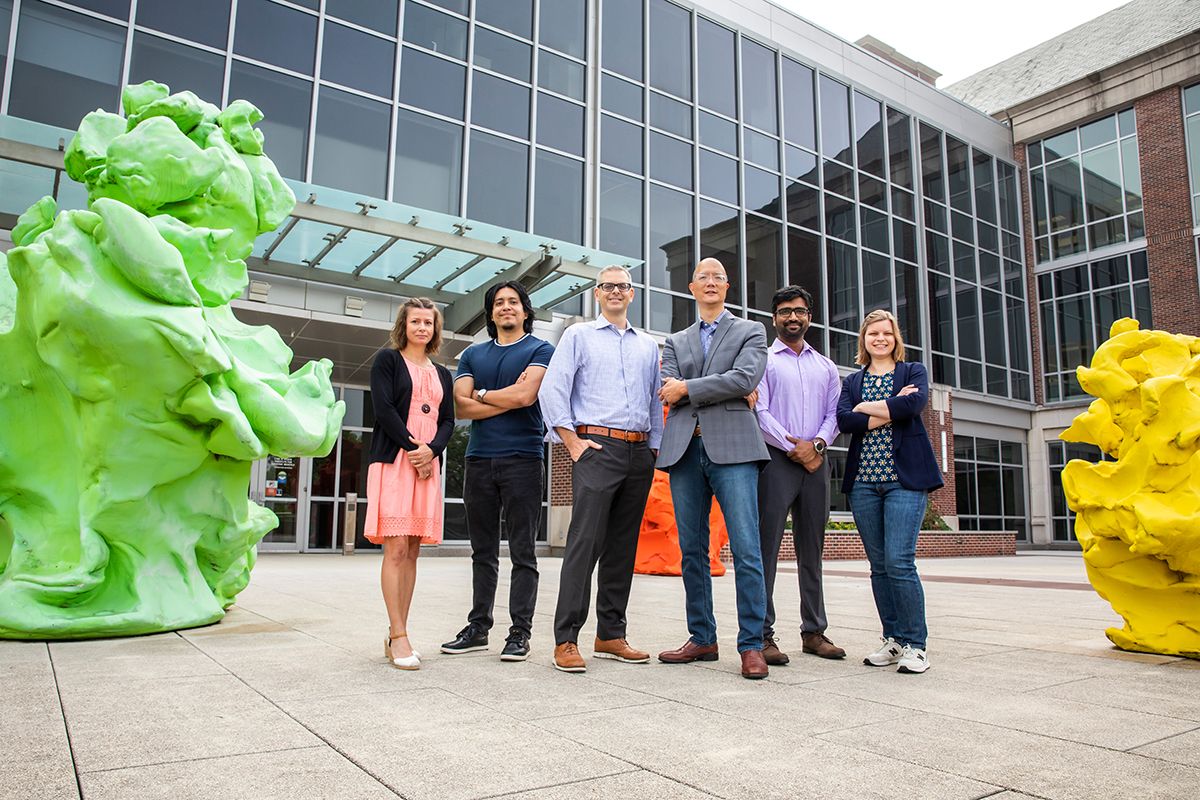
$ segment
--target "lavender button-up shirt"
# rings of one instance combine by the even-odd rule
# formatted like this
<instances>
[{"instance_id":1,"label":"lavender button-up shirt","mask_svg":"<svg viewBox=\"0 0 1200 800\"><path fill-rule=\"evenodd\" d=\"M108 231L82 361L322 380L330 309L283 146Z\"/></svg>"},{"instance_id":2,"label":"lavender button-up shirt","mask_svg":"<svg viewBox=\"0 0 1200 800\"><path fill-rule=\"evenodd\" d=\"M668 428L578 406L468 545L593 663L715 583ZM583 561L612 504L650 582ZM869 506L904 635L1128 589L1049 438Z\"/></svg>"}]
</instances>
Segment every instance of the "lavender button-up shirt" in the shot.
<instances>
[{"instance_id":1,"label":"lavender button-up shirt","mask_svg":"<svg viewBox=\"0 0 1200 800\"><path fill-rule=\"evenodd\" d=\"M539 404L548 430L546 440L556 442L562 441L554 427L576 428L582 425L600 426L635 432L649 432L648 444L651 449L659 449L664 427L662 405L656 393L660 385L660 355L657 343L651 336L628 325L620 331L602 315L593 322L576 324L566 329L552 356L539 391Z\"/></svg>"},{"instance_id":2,"label":"lavender button-up shirt","mask_svg":"<svg viewBox=\"0 0 1200 800\"><path fill-rule=\"evenodd\" d=\"M769 348L765 375L758 388L759 398L756 406L761 430L767 444L787 452L795 446L785 436L807 441L820 438L830 445L837 436L836 411L842 384L834 363L805 343L799 355L778 338Z\"/></svg>"}]
</instances>

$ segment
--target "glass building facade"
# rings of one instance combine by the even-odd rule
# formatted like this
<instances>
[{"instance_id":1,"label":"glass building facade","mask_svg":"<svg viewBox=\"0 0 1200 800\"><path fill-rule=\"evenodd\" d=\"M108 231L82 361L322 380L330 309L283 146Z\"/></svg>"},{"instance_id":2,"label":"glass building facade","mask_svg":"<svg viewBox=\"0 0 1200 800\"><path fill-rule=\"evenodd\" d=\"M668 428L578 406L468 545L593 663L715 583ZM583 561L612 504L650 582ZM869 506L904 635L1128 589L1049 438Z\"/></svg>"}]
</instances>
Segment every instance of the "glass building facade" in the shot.
<instances>
[{"instance_id":1,"label":"glass building facade","mask_svg":"<svg viewBox=\"0 0 1200 800\"><path fill-rule=\"evenodd\" d=\"M0 24L15 27L0 107L3 114L69 129L94 107L117 112L121 86L153 78L217 104L244 97L262 109L268 151L285 177L589 246L645 262L633 275L641 294L631 313L636 323L658 333L676 332L694 321L687 277L698 258L718 256L732 274L731 306L769 326L770 296L780 284L800 282L821 298L810 341L842 366L852 366L857 325L863 314L878 307L896 311L914 355L929 359L937 382L996 396L1030 400L1030 370L1015 166L878 95L688 7L664 0L245 0L212 2L101 0L22 0L17 7L0 1Z\"/></svg>"},{"instance_id":2,"label":"glass building facade","mask_svg":"<svg viewBox=\"0 0 1200 800\"><path fill-rule=\"evenodd\" d=\"M0 0L0 118L29 121L68 131L95 107L118 112L122 87L154 79L219 105L244 97L262 110L266 150L285 178L611 253L628 258L637 290L630 320L661 338L696 320L688 279L699 258L718 257L731 275L729 305L733 313L762 322L773 336L770 297L781 284L800 283L818 298L808 341L846 370L854 368L857 328L865 312L886 307L899 317L910 358L926 362L932 378L981 403L1032 408L1033 386L1019 182L1009 136L999 123L862 52L838 58L784 47L695 3L647 0L218 0L201 4L179 0ZM1041 175L1074 163L1085 204L1093 202L1086 170L1117 160L1119 193L1096 203L1105 214L1037 233L1046 242L1097 235L1134 237L1136 222L1129 189L1128 132L1114 115L1111 140L1077 131L1074 155L1045 144ZM346 453L312 470L341 494L361 480ZM342 447L361 451L370 426L364 419L349 427ZM582 295L554 307L569 314L593 314L588 297ZM839 41L797 19L794 26L831 45ZM977 514L979 525L1021 516ZM1024 479L1023 462L1000 465ZM5 165L0 184L15 178Z\"/></svg>"}]
</instances>

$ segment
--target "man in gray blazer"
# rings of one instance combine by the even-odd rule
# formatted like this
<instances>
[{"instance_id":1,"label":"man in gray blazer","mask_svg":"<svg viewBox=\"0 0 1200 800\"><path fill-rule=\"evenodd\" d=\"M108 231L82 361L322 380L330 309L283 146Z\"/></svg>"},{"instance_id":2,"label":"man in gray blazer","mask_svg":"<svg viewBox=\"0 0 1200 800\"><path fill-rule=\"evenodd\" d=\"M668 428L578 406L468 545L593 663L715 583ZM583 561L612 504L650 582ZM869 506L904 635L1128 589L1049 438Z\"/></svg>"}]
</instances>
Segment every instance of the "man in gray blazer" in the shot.
<instances>
[{"instance_id":1,"label":"man in gray blazer","mask_svg":"<svg viewBox=\"0 0 1200 800\"><path fill-rule=\"evenodd\" d=\"M735 317L724 308L729 276L720 262L710 257L699 262L689 288L697 302L700 321L667 339L663 352L661 400L670 407L656 467L669 472L681 556L689 640L679 649L660 653L659 660L668 663L717 660L718 650L712 602L708 519L714 494L724 515L734 561L739 624L738 646L744 678L765 678L769 671L762 654L766 596L758 524L757 484L760 465L771 460L753 410L745 398L755 390L765 373L767 355L765 330L761 324Z\"/></svg>"}]
</instances>

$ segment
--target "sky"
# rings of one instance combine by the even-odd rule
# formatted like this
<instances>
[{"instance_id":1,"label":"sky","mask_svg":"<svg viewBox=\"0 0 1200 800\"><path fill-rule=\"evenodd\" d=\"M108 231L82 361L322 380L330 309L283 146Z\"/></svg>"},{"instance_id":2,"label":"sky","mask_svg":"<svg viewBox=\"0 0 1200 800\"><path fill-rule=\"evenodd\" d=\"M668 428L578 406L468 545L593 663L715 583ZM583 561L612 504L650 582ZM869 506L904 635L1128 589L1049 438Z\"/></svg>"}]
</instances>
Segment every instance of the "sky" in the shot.
<instances>
[{"instance_id":1,"label":"sky","mask_svg":"<svg viewBox=\"0 0 1200 800\"><path fill-rule=\"evenodd\" d=\"M1124 4L1129 0L1009 0L995 5L961 0L922 0L915 2L900 0L852 0L845 2L806 0L773 0L778 4L847 41L853 42L868 34L884 42L906 56L944 74L935 85L943 88Z\"/></svg>"}]
</instances>

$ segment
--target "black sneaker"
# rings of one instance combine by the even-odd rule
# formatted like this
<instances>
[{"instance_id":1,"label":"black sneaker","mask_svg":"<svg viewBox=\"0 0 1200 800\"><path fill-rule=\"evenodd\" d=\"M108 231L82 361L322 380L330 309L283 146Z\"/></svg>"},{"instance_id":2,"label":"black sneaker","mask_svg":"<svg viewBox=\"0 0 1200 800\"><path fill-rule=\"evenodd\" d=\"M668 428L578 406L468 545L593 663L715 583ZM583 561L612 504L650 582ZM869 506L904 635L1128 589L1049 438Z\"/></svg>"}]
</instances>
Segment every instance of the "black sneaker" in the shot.
<instances>
[{"instance_id":1,"label":"black sneaker","mask_svg":"<svg viewBox=\"0 0 1200 800\"><path fill-rule=\"evenodd\" d=\"M511 628L500 657L502 661L523 661L527 659L530 651L528 634L517 628Z\"/></svg>"},{"instance_id":2,"label":"black sneaker","mask_svg":"<svg viewBox=\"0 0 1200 800\"><path fill-rule=\"evenodd\" d=\"M441 653L456 654L488 649L488 633L474 624L469 624L461 630L453 641L441 645Z\"/></svg>"}]
</instances>

